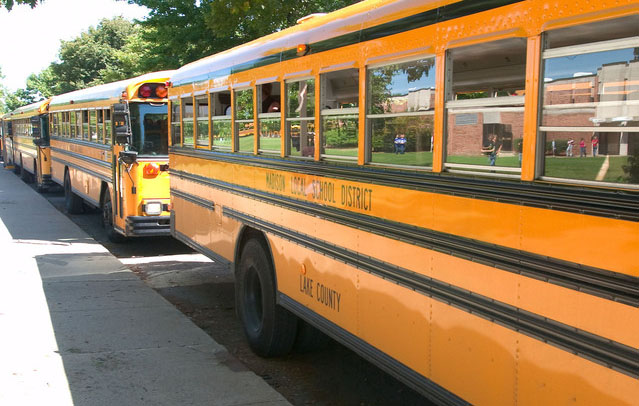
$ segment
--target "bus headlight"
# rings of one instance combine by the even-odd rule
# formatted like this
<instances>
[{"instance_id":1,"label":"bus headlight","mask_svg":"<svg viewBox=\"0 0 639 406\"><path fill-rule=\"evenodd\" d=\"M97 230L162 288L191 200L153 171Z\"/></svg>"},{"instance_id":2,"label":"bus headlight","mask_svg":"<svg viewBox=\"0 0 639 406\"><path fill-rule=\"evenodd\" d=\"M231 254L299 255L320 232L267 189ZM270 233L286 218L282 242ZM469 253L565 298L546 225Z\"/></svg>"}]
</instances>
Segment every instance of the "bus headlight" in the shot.
<instances>
[{"instance_id":1,"label":"bus headlight","mask_svg":"<svg viewBox=\"0 0 639 406\"><path fill-rule=\"evenodd\" d=\"M162 212L162 206L163 206L161 202L146 202L143 207L144 213L147 215L153 215L151 216L160 215Z\"/></svg>"}]
</instances>

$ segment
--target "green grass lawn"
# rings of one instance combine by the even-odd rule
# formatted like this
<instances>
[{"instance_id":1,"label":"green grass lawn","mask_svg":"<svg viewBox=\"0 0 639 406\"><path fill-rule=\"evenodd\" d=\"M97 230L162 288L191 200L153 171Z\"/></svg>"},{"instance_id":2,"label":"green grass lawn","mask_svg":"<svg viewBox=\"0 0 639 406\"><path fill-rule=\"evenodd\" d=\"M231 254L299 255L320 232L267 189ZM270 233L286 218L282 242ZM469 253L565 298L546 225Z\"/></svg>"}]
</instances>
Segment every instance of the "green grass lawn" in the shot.
<instances>
[{"instance_id":1,"label":"green grass lawn","mask_svg":"<svg viewBox=\"0 0 639 406\"><path fill-rule=\"evenodd\" d=\"M628 183L628 176L623 170L623 166L628 164L628 157L620 156L611 156L609 159L609 167L604 180L606 182L624 183Z\"/></svg>"},{"instance_id":2,"label":"green grass lawn","mask_svg":"<svg viewBox=\"0 0 639 406\"><path fill-rule=\"evenodd\" d=\"M572 179L594 181L606 157L598 156L600 157L574 157L570 158L560 157L546 157L545 162L545 176Z\"/></svg>"},{"instance_id":3,"label":"green grass lawn","mask_svg":"<svg viewBox=\"0 0 639 406\"><path fill-rule=\"evenodd\" d=\"M403 154L396 154L392 152L373 152L371 158L373 163L399 165L422 166L432 166L432 152L406 152Z\"/></svg>"},{"instance_id":4,"label":"green grass lawn","mask_svg":"<svg viewBox=\"0 0 639 406\"><path fill-rule=\"evenodd\" d=\"M265 137L260 137L259 141L260 145L260 149L274 151L280 151L281 147L281 138Z\"/></svg>"},{"instance_id":5,"label":"green grass lawn","mask_svg":"<svg viewBox=\"0 0 639 406\"><path fill-rule=\"evenodd\" d=\"M598 174L606 158L605 156L600 156L596 157L575 157L571 158L551 157L546 157L545 166L545 176L581 180L595 181ZM628 176L623 170L623 166L627 164L628 157L624 156L610 156L608 169L604 177L601 181L616 183L628 183Z\"/></svg>"},{"instance_id":6,"label":"green grass lawn","mask_svg":"<svg viewBox=\"0 0 639 406\"><path fill-rule=\"evenodd\" d=\"M463 164L476 165L489 165L490 161L488 155L483 155L481 156L448 156L446 162L449 163ZM520 164L518 156L497 156L495 166L500 167L520 167Z\"/></svg>"}]
</instances>

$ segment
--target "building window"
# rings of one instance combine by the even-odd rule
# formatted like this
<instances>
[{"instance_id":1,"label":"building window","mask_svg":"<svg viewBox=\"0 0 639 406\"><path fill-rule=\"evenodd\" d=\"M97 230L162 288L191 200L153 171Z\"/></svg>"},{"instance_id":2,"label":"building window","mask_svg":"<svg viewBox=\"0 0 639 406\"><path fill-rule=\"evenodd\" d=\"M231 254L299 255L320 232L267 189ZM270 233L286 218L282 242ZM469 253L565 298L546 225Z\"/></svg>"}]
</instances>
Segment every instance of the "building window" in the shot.
<instances>
[{"instance_id":1,"label":"building window","mask_svg":"<svg viewBox=\"0 0 639 406\"><path fill-rule=\"evenodd\" d=\"M447 83L450 83L446 98L447 119L445 168L450 171L487 171L519 177L523 142L524 100L526 65L526 40L522 38L514 38L453 49L447 54Z\"/></svg>"},{"instance_id":2,"label":"building window","mask_svg":"<svg viewBox=\"0 0 639 406\"><path fill-rule=\"evenodd\" d=\"M231 95L230 91L221 91L221 92L210 93L211 125L211 129L212 145L214 149L230 150L232 145L231 114Z\"/></svg>"},{"instance_id":3,"label":"building window","mask_svg":"<svg viewBox=\"0 0 639 406\"><path fill-rule=\"evenodd\" d=\"M241 152L254 152L254 121L253 98L253 89L235 90L235 129L237 140L237 150Z\"/></svg>"},{"instance_id":4,"label":"building window","mask_svg":"<svg viewBox=\"0 0 639 406\"><path fill-rule=\"evenodd\" d=\"M543 177L548 178L614 184L639 184L639 39L636 35L636 28L639 24L639 17L634 16L553 31L546 33L546 48L543 53L543 104L540 127L542 142L538 148L543 154ZM566 46L553 47L557 44Z\"/></svg>"},{"instance_id":5,"label":"building window","mask_svg":"<svg viewBox=\"0 0 639 406\"><path fill-rule=\"evenodd\" d=\"M196 116L197 126L197 132L196 143L198 147L209 147L209 106L208 101L209 99L207 95L199 96L195 98L197 118Z\"/></svg>"},{"instance_id":6,"label":"building window","mask_svg":"<svg viewBox=\"0 0 639 406\"><path fill-rule=\"evenodd\" d=\"M194 147L194 114L193 97L186 97L182 99L182 142L183 146Z\"/></svg>"},{"instance_id":7,"label":"building window","mask_svg":"<svg viewBox=\"0 0 639 406\"><path fill-rule=\"evenodd\" d=\"M432 166L432 150L434 122L435 86L435 58L426 58L418 60L388 65L367 69L368 102L367 111L369 146L367 161L380 164L419 166Z\"/></svg>"},{"instance_id":8,"label":"building window","mask_svg":"<svg viewBox=\"0 0 639 406\"><path fill-rule=\"evenodd\" d=\"M281 149L281 85L277 82L266 83L257 87L259 104L258 105L259 151L261 152L280 153Z\"/></svg>"},{"instance_id":9,"label":"building window","mask_svg":"<svg viewBox=\"0 0 639 406\"><path fill-rule=\"evenodd\" d=\"M315 91L314 87L315 81L312 79L305 79L286 83L286 140L286 154L295 157L313 157L315 146Z\"/></svg>"},{"instance_id":10,"label":"building window","mask_svg":"<svg viewBox=\"0 0 639 406\"><path fill-rule=\"evenodd\" d=\"M356 159L358 154L359 77L359 69L348 69L322 74L320 78L321 84L321 154L325 157L339 159Z\"/></svg>"}]
</instances>

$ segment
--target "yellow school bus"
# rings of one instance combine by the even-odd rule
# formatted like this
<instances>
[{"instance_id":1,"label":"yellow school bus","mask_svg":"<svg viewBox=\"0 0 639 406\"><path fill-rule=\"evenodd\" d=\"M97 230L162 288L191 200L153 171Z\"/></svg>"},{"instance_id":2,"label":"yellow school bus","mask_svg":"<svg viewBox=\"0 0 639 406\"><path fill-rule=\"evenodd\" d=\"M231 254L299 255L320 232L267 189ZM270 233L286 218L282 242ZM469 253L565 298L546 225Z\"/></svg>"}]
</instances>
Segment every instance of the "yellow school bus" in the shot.
<instances>
[{"instance_id":1,"label":"yellow school bus","mask_svg":"<svg viewBox=\"0 0 639 406\"><path fill-rule=\"evenodd\" d=\"M525 405L556 404L631 405L639 400L639 76L639 6L635 0L416 1L364 1L330 14L301 20L296 26L182 67L171 76L169 92L171 139L170 154L172 235L235 270L237 310L252 349L264 356L282 355L314 336L310 326L344 343L434 401L443 404Z\"/></svg>"},{"instance_id":2,"label":"yellow school bus","mask_svg":"<svg viewBox=\"0 0 639 406\"><path fill-rule=\"evenodd\" d=\"M13 165L15 174L20 174L23 180L28 183L36 182L37 190L41 192L46 190L52 185L51 178L51 164L49 147L48 122L48 109L50 98L42 101L23 106L5 115L3 121L6 133L4 137L9 140L6 146L5 164Z\"/></svg>"},{"instance_id":3,"label":"yellow school bus","mask_svg":"<svg viewBox=\"0 0 639 406\"><path fill-rule=\"evenodd\" d=\"M66 210L70 213L82 212L84 204L103 209L103 226L107 229L111 241L120 241L125 237L170 235L168 203L169 205L167 94L166 82L171 72L162 71L52 97L49 108L50 118L52 180L64 188Z\"/></svg>"}]
</instances>

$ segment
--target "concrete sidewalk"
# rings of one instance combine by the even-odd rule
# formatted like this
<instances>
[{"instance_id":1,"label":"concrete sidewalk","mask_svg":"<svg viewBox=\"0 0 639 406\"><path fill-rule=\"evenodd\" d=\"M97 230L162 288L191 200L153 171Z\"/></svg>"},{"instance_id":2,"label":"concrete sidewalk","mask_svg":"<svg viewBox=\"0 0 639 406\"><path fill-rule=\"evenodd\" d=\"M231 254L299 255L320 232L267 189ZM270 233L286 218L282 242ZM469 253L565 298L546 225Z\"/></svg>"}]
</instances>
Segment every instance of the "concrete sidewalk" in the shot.
<instances>
[{"instance_id":1,"label":"concrete sidewalk","mask_svg":"<svg viewBox=\"0 0 639 406\"><path fill-rule=\"evenodd\" d=\"M288 405L287 401L260 378L246 369L221 346L139 279L108 252L12 173L0 167L0 405L7 405L229 405Z\"/></svg>"}]
</instances>

